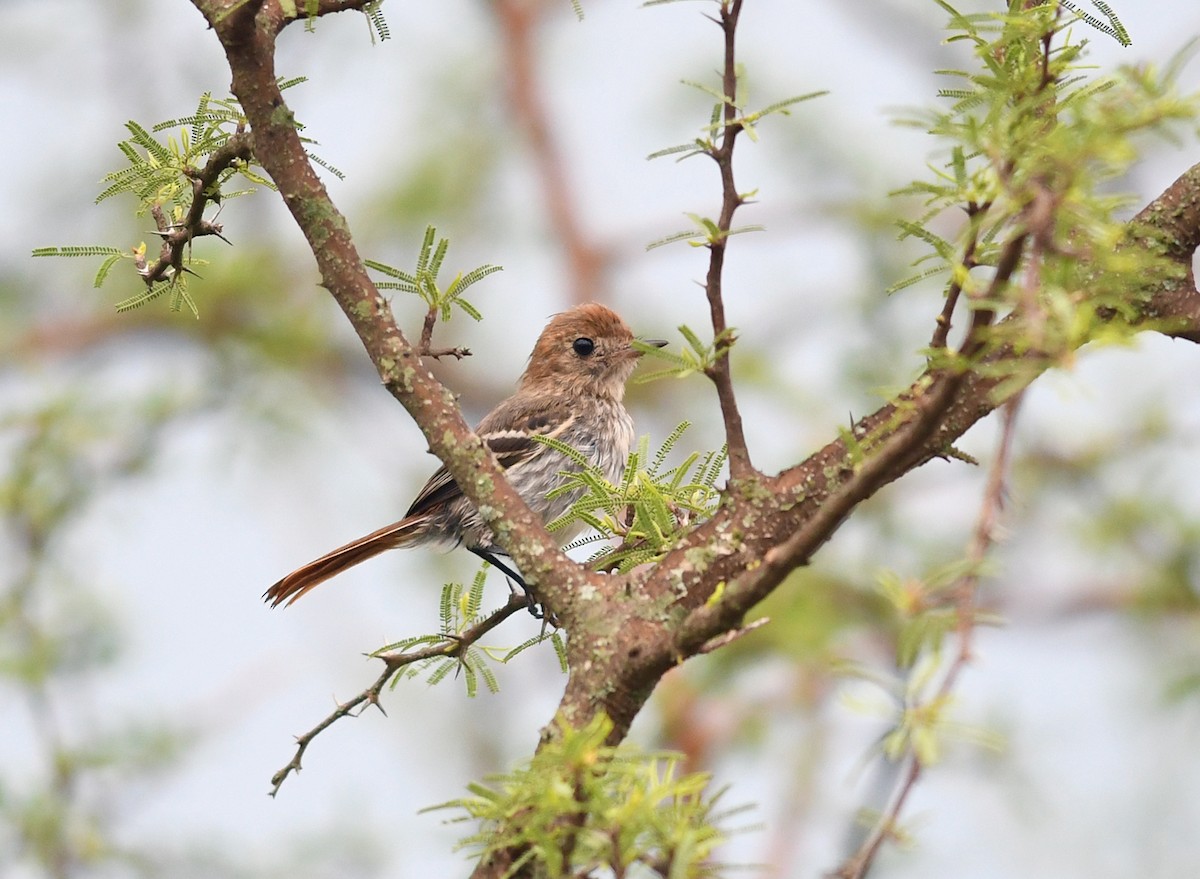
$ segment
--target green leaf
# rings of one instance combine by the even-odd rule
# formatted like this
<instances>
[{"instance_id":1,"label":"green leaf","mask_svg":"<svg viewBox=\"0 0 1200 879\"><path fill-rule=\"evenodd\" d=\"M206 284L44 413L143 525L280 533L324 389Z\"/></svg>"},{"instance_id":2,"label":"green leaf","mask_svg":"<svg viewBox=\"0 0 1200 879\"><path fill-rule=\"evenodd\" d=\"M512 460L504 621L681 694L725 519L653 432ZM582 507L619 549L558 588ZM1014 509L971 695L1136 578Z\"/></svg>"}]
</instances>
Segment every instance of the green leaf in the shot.
<instances>
[{"instance_id":1,"label":"green leaf","mask_svg":"<svg viewBox=\"0 0 1200 879\"><path fill-rule=\"evenodd\" d=\"M331 173L340 180L345 180L345 174L340 170L315 154L311 152L306 152L307 157L313 162Z\"/></svg>"},{"instance_id":2,"label":"green leaf","mask_svg":"<svg viewBox=\"0 0 1200 879\"><path fill-rule=\"evenodd\" d=\"M372 270L397 280L376 282L379 289L393 289L419 296L441 320L449 320L456 306L477 322L483 315L474 304L462 297L470 287L492 274L503 269L499 266L486 264L458 274L443 288L437 277L443 265L449 246L448 239L438 239L435 227L428 225L416 261L415 270L411 273L374 260L364 260L365 265Z\"/></svg>"},{"instance_id":3,"label":"green leaf","mask_svg":"<svg viewBox=\"0 0 1200 879\"><path fill-rule=\"evenodd\" d=\"M459 843L480 859L495 851L522 852L512 871L550 877L597 875L659 875L676 879L716 875L712 854L727 835L721 827L736 810L718 813L715 807L723 791L709 793L710 775L679 772L679 755L637 752L629 748L615 749L604 744L612 724L602 714L580 730L561 723L530 761L510 773L468 785L466 797L433 808L449 808L462 813L460 820L478 821L478 830Z\"/></svg>"},{"instance_id":4,"label":"green leaf","mask_svg":"<svg viewBox=\"0 0 1200 879\"><path fill-rule=\"evenodd\" d=\"M885 293L889 295L919 283L931 277L943 274L949 271L950 267L943 263L927 269L919 273L896 282L887 288Z\"/></svg>"},{"instance_id":5,"label":"green leaf","mask_svg":"<svg viewBox=\"0 0 1200 879\"><path fill-rule=\"evenodd\" d=\"M703 246L706 242L703 240L695 240L701 238L695 230L680 231L648 243L645 247L647 251L655 249L662 246L680 241L687 240L697 246Z\"/></svg>"},{"instance_id":6,"label":"green leaf","mask_svg":"<svg viewBox=\"0 0 1200 879\"><path fill-rule=\"evenodd\" d=\"M168 165L172 163L173 157L169 150L160 143L140 125L133 120L126 122L126 127L131 133L133 142L145 149L149 155L163 165Z\"/></svg>"},{"instance_id":7,"label":"green leaf","mask_svg":"<svg viewBox=\"0 0 1200 879\"><path fill-rule=\"evenodd\" d=\"M560 665L560 669L563 674L567 674L569 671L568 659L565 644L559 632L555 630L551 636L551 641Z\"/></svg>"},{"instance_id":8,"label":"green leaf","mask_svg":"<svg viewBox=\"0 0 1200 879\"><path fill-rule=\"evenodd\" d=\"M698 90L707 95L714 98L718 102L718 106L728 105L734 106L733 101L726 96L723 92L715 88L696 81L686 80L681 80L682 84Z\"/></svg>"},{"instance_id":9,"label":"green leaf","mask_svg":"<svg viewBox=\"0 0 1200 879\"><path fill-rule=\"evenodd\" d=\"M95 276L93 283L93 288L100 288L104 282L113 266L127 255L119 252L111 254L103 260Z\"/></svg>"},{"instance_id":10,"label":"green leaf","mask_svg":"<svg viewBox=\"0 0 1200 879\"><path fill-rule=\"evenodd\" d=\"M679 161L698 154L710 154L715 146L710 140L698 138L689 143L681 144L659 150L647 155L647 161L671 155L680 155Z\"/></svg>"},{"instance_id":11,"label":"green leaf","mask_svg":"<svg viewBox=\"0 0 1200 879\"><path fill-rule=\"evenodd\" d=\"M137 294L117 303L115 307L118 312L124 312L141 306L159 297L170 289L172 284L166 281L159 281Z\"/></svg>"},{"instance_id":12,"label":"green leaf","mask_svg":"<svg viewBox=\"0 0 1200 879\"><path fill-rule=\"evenodd\" d=\"M32 251L31 256L36 257L91 257L98 256L123 255L123 251L114 247L97 245L89 246L47 246L36 248Z\"/></svg>"}]
</instances>

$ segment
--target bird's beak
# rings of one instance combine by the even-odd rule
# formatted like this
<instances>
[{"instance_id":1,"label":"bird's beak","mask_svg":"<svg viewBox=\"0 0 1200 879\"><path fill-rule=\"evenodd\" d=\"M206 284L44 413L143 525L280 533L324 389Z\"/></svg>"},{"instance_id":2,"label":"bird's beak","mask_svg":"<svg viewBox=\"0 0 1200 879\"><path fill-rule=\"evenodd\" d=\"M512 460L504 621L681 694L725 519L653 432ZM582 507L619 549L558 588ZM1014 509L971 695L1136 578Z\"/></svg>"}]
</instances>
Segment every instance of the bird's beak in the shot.
<instances>
[{"instance_id":1,"label":"bird's beak","mask_svg":"<svg viewBox=\"0 0 1200 879\"><path fill-rule=\"evenodd\" d=\"M668 343L666 340L638 338L634 340L640 346L651 346L659 348L665 347ZM643 356L644 350L631 344L628 350L628 356L634 359L639 359Z\"/></svg>"}]
</instances>

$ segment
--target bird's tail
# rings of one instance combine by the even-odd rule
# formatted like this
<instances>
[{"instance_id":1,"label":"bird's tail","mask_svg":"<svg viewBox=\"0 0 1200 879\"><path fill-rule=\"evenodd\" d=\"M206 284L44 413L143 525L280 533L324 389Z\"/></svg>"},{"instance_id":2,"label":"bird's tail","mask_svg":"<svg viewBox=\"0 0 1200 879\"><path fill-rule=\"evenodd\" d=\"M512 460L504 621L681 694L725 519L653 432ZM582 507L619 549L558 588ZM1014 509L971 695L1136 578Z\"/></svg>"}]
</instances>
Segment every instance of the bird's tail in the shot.
<instances>
[{"instance_id":1,"label":"bird's tail","mask_svg":"<svg viewBox=\"0 0 1200 879\"><path fill-rule=\"evenodd\" d=\"M419 517L407 517L334 550L290 573L267 590L263 597L273 608L283 603L290 604L318 585L344 571L385 551L414 543L424 536L423 519Z\"/></svg>"}]
</instances>

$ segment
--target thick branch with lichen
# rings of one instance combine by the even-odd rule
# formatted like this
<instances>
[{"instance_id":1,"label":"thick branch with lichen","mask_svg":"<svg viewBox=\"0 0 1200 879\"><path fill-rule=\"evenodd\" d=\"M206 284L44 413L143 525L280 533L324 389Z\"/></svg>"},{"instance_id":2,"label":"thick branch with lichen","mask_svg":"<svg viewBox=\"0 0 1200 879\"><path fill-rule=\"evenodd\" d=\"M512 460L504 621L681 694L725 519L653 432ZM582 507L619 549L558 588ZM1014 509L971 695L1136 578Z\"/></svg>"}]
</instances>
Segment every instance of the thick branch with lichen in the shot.
<instances>
[{"instance_id":1,"label":"thick branch with lichen","mask_svg":"<svg viewBox=\"0 0 1200 879\"><path fill-rule=\"evenodd\" d=\"M634 573L628 583L610 584L612 618L625 617L602 643L603 655L589 657L588 673L570 678L562 708L576 724L603 710L614 720L614 741L622 737L663 673L717 638L740 627L747 612L814 555L861 502L925 462L945 456L953 442L1054 363L1037 350L1016 351L1007 343L989 351L982 364L1021 363L1021 382L980 369L950 374L933 368L892 401L854 424L851 438L835 440L800 464L744 487L651 570ZM1180 265L1179 279L1147 291L1129 291L1149 327L1188 340L1200 335L1200 298L1190 278L1190 256L1200 244L1200 168L1197 164L1130 222L1130 245L1170 254ZM1025 317L1018 309L995 325L1009 338ZM871 451L864 457L861 441L871 437ZM598 681L606 683L599 691L590 688Z\"/></svg>"},{"instance_id":2,"label":"thick branch with lichen","mask_svg":"<svg viewBox=\"0 0 1200 879\"><path fill-rule=\"evenodd\" d=\"M312 248L323 282L353 325L385 385L405 407L549 609L569 630L570 675L559 713L577 727L604 711L614 722L611 741L621 740L663 674L671 667L741 626L747 612L820 548L863 500L927 461L943 455L962 434L1055 362L1035 346L1018 352L1010 342L984 345L984 339L1012 339L1035 318L1019 305L999 322L988 305L976 306L958 364L936 363L905 392L805 461L770 478L753 471L732 392L727 355L719 358L710 375L717 387L730 441L731 471L737 486L714 516L693 531L657 566L625 576L603 576L585 571L568 560L505 480L500 467L468 428L447 390L429 373L364 270L347 226L310 164L274 78L274 39L289 21L275 2L229 4L192 0L213 25L226 50L233 76L233 90L250 121L257 157L276 185ZM1200 341L1200 305L1189 263L1200 239L1200 164L1186 173L1132 222L1126 247L1142 247L1173 258L1180 268L1178 277L1153 289L1129 292L1146 327ZM717 150L724 196L719 228L726 233L741 199L732 183L731 149L739 127L727 104L723 144ZM717 337L725 331L721 278L727 234L713 241L707 294ZM1028 234L1038 234L1033 223L1012 237L998 260L993 288L1008 282L1020 263ZM722 5L726 31L726 94L732 101L732 30L741 0ZM478 865L476 876L500 875L506 867L501 856ZM1004 363L1021 365L1021 372L981 370ZM353 4L322 3L325 12L357 7ZM943 315L948 327L952 301Z\"/></svg>"},{"instance_id":3,"label":"thick branch with lichen","mask_svg":"<svg viewBox=\"0 0 1200 879\"><path fill-rule=\"evenodd\" d=\"M862 449L845 438L835 441L804 462L774 477L754 477L711 520L698 527L655 569L629 577L602 577L584 572L562 557L463 423L444 388L427 373L363 271L345 225L309 165L274 80L271 59L274 36L283 24L265 5L256 20L223 23L219 30L235 74L234 89L250 118L262 160L314 248L324 283L342 305L386 384L417 420L434 448L511 549L516 562L533 582L545 582L547 604L571 631L571 672L561 709L577 725L603 709L614 719L614 739L621 738L663 672L713 639L738 628L746 611L810 558L861 501L920 464L943 454L952 441L1001 403L994 393L1003 380L971 371L932 370L905 393L856 425L852 435L860 442L870 437L872 453L862 460ZM1153 246L1178 258L1187 281L1153 291L1141 302L1141 313L1185 339L1200 328L1186 260L1196 245L1200 170L1193 169L1135 219L1132 246ZM1051 364L1032 350L1023 354L1028 382ZM1021 252L1019 236L1002 262L1000 280L1006 280ZM986 356L994 361L1015 357L1012 349L1002 345ZM979 329L991 322L990 311L980 308L972 316ZM1009 328L1023 320L1019 309L997 325ZM523 517L498 518L500 508L521 510Z\"/></svg>"},{"instance_id":4,"label":"thick branch with lichen","mask_svg":"<svg viewBox=\"0 0 1200 879\"><path fill-rule=\"evenodd\" d=\"M1020 354L1007 344L988 354L986 363L1020 362L1028 366L1019 385L1007 377L974 370L949 377L929 371L898 398L854 425L853 437L885 437L867 459L856 464L857 452L845 438L833 442L804 462L762 483L763 495L753 500L737 500L717 513L661 564L683 585L690 614L678 631L676 647L687 654L710 638L739 624L743 615L797 567L806 563L860 502L918 466L943 455L955 440L1053 364L1038 351L1029 349ZM1150 327L1193 342L1200 336L1200 299L1191 272L1191 257L1200 244L1200 167L1192 167L1130 222L1131 246L1143 246L1171 255L1181 266L1178 280L1132 296ZM702 569L688 561L688 554L706 545L712 554ZM1025 319L1019 309L1000 322L1009 328ZM729 539L738 522L756 523ZM728 581L720 596L713 601L714 583ZM1003 385L1008 396L996 396Z\"/></svg>"},{"instance_id":5,"label":"thick branch with lichen","mask_svg":"<svg viewBox=\"0 0 1200 879\"><path fill-rule=\"evenodd\" d=\"M346 219L337 209L308 158L276 80L274 65L275 38L290 21L275 2L227 6L213 0L192 0L217 32L232 72L232 89L251 125L257 158L272 180L311 247L321 275L321 283L329 290L354 328L385 385L412 416L426 437L433 452L441 459L530 583L539 587L539 596L555 616L568 622L575 617L571 596L596 577L569 560L505 479L501 467L464 421L452 395L432 374L397 325L390 308L367 275L351 237Z\"/></svg>"}]
</instances>

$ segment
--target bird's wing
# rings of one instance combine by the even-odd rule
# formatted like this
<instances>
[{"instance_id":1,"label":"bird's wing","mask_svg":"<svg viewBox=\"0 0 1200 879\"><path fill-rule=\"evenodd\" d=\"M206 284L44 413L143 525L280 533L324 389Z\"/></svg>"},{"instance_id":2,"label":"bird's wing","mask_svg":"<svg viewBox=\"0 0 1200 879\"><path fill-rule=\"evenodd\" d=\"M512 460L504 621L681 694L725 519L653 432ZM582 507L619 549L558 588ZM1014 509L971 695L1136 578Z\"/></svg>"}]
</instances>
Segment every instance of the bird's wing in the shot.
<instances>
[{"instance_id":1,"label":"bird's wing","mask_svg":"<svg viewBox=\"0 0 1200 879\"><path fill-rule=\"evenodd\" d=\"M539 401L514 397L501 404L480 422L476 430L506 471L528 460L548 447L534 440L532 436L561 437L576 419L575 411L552 400ZM445 502L450 502L462 494L459 487L443 465L433 474L414 500L405 516L411 516Z\"/></svg>"}]
</instances>

